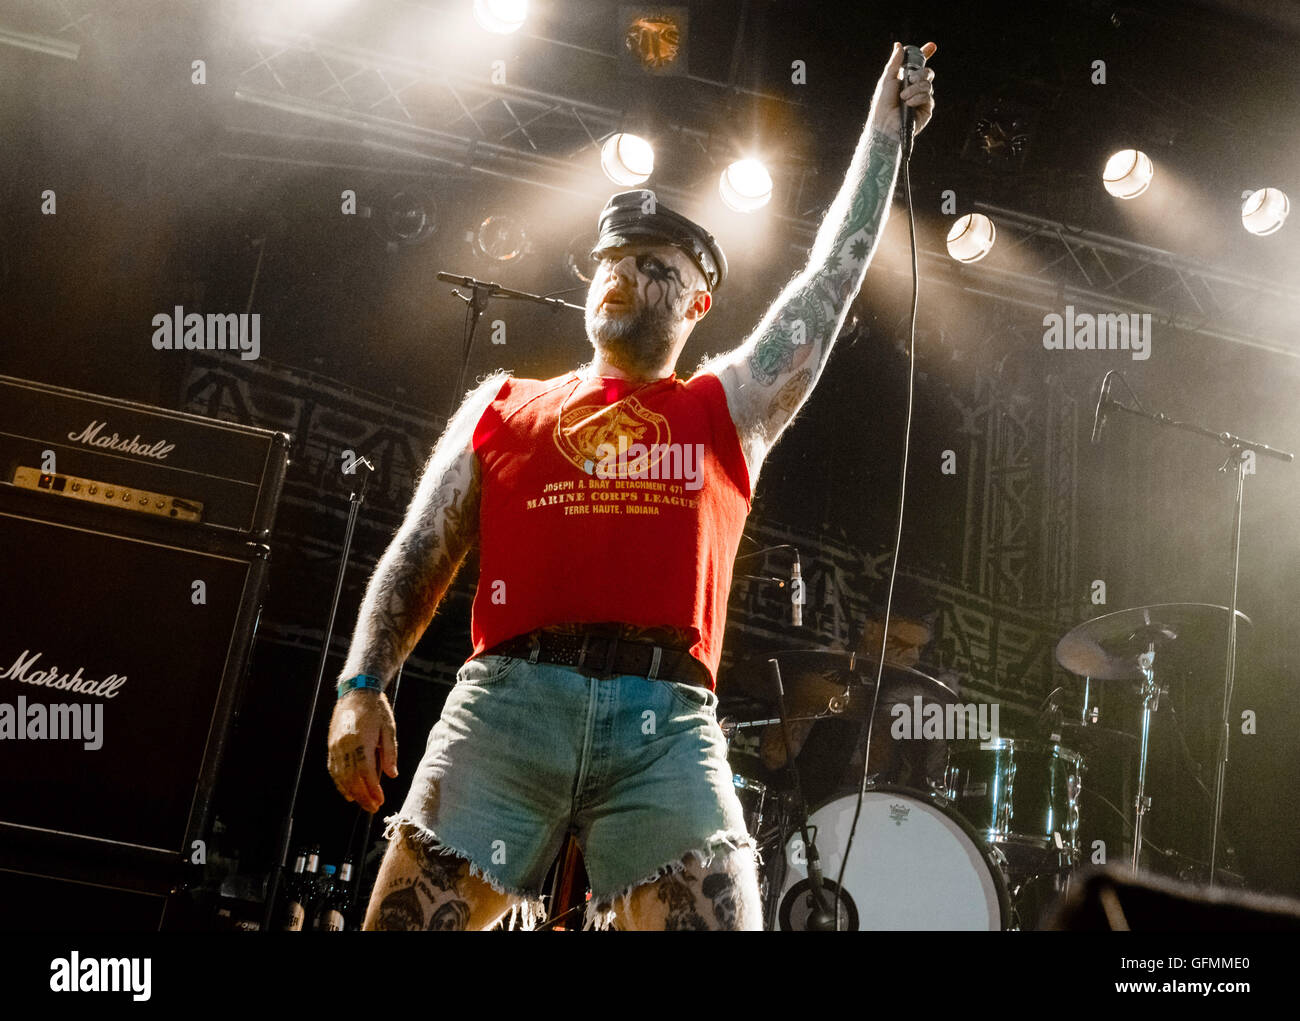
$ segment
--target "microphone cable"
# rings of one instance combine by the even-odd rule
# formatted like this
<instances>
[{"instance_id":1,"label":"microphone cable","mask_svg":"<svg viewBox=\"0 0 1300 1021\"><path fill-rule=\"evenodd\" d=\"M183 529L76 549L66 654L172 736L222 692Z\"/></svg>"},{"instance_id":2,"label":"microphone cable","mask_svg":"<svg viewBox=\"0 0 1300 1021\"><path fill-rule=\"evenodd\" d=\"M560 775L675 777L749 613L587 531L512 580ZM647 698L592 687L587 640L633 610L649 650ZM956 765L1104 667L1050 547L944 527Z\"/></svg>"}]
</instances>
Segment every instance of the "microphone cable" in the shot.
<instances>
[{"instance_id":1,"label":"microphone cable","mask_svg":"<svg viewBox=\"0 0 1300 1021\"><path fill-rule=\"evenodd\" d=\"M913 282L907 355L908 369L904 431L894 546L892 551L883 624L873 697L867 719L862 771L855 810L835 883L835 931L839 931L844 894L843 880L865 797L870 759L871 739L881 691L903 526L915 393L915 347L919 292L919 273L915 225L909 168L911 155L904 135L904 150L901 167L908 218ZM900 106L906 116L907 109L900 97Z\"/></svg>"}]
</instances>

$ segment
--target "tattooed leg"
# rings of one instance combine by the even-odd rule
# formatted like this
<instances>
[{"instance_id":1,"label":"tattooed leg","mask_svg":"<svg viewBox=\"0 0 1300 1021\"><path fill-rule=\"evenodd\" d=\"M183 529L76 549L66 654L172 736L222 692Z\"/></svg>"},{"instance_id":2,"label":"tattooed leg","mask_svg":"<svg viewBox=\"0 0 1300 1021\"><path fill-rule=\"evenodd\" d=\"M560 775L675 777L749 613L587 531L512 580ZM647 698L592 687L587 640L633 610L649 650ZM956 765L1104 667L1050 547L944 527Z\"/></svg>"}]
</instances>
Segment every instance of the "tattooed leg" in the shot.
<instances>
[{"instance_id":1,"label":"tattooed leg","mask_svg":"<svg viewBox=\"0 0 1300 1021\"><path fill-rule=\"evenodd\" d=\"M746 848L721 854L705 869L692 855L685 858L685 871L671 874L637 888L625 905L621 899L616 908L616 922L622 930L762 930L762 917L756 861L752 850Z\"/></svg>"},{"instance_id":2,"label":"tattooed leg","mask_svg":"<svg viewBox=\"0 0 1300 1021\"><path fill-rule=\"evenodd\" d=\"M489 930L504 917L510 906L507 896L495 890L481 878L470 875L469 863L461 858L436 852L425 841L415 838L410 827L403 826L401 839L391 841L380 868L364 924L365 930Z\"/></svg>"}]
</instances>

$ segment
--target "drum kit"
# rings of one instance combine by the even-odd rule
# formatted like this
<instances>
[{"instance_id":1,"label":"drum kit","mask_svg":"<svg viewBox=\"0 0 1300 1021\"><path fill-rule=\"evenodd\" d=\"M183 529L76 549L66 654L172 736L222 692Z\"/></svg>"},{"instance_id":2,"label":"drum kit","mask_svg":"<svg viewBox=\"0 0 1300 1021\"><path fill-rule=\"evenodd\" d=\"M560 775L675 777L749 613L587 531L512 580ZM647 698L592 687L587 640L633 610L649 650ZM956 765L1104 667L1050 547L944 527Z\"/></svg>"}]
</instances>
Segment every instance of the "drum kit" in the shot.
<instances>
[{"instance_id":1,"label":"drum kit","mask_svg":"<svg viewBox=\"0 0 1300 1021\"><path fill-rule=\"evenodd\" d=\"M868 718L874 701L878 718L922 690L925 702L950 706L956 699L955 687L914 668L874 662L872 658L817 649L775 653L764 670L735 671L719 702L720 723L728 742L736 791L759 849L766 924L770 930L996 930L1036 928L1085 860L1080 797L1090 767L1117 767L1136 782L1123 834L1131 846L1125 858L1136 873L1148 843L1142 829L1156 792L1148 781L1152 718L1168 691L1173 665L1200 660L1212 663L1211 644L1228 630L1228 609L1206 604L1164 604L1112 612L1074 627L1056 646L1057 663L1076 678L1078 713L1066 719L1058 701L1070 686L1054 690L1034 725L1021 736L944 740L936 769L933 741L924 742L927 765L900 784L896 748L887 735ZM810 750L819 740L815 724L825 720L856 721L848 747L836 752L836 780L811 807L804 802L798 755L789 735L807 735ZM763 770L751 748L766 727L784 731L782 770ZM1133 719L1103 719L1102 693L1117 692ZM1252 623L1238 612L1236 632L1243 633ZM880 698L873 698L877 674L881 677ZM859 779L867 774L859 806Z\"/></svg>"}]
</instances>

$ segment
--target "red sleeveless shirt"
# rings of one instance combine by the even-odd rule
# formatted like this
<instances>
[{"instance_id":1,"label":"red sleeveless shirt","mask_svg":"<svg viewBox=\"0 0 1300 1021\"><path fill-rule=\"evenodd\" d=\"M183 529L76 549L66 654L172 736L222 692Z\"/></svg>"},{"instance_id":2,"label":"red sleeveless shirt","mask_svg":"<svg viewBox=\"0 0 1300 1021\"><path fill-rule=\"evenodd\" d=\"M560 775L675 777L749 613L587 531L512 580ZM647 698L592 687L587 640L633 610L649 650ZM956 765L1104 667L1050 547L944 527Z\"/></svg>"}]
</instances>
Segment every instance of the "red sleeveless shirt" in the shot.
<instances>
[{"instance_id":1,"label":"red sleeveless shirt","mask_svg":"<svg viewBox=\"0 0 1300 1021\"><path fill-rule=\"evenodd\" d=\"M480 525L480 576L473 606L471 630L476 656L505 640L548 625L615 621L636 626L680 628L692 636L691 654L706 667L716 685L733 564L751 501L750 482L738 435L717 376L702 373L683 383L675 375L647 384L612 378L584 380L576 373L546 381L508 378L477 424L472 442L481 470Z\"/></svg>"}]
</instances>

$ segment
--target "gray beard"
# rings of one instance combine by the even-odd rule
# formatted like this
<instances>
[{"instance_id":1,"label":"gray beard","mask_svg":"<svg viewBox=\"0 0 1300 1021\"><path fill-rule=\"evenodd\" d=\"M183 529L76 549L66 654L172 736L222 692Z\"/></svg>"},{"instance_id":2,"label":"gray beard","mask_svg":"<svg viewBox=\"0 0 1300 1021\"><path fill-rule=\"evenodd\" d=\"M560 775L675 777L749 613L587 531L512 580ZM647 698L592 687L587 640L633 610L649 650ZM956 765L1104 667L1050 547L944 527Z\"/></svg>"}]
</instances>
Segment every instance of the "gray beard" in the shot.
<instances>
[{"instance_id":1,"label":"gray beard","mask_svg":"<svg viewBox=\"0 0 1300 1021\"><path fill-rule=\"evenodd\" d=\"M657 375L671 356L675 341L676 313L657 304L644 307L632 315L612 317L601 314L590 307L586 309L585 322L587 335L596 350L611 364L623 371L634 375L645 376Z\"/></svg>"}]
</instances>

